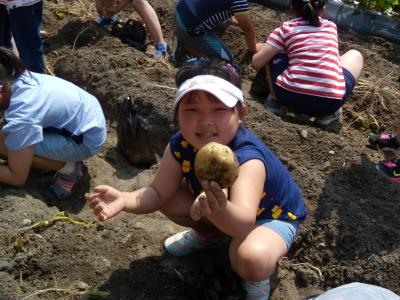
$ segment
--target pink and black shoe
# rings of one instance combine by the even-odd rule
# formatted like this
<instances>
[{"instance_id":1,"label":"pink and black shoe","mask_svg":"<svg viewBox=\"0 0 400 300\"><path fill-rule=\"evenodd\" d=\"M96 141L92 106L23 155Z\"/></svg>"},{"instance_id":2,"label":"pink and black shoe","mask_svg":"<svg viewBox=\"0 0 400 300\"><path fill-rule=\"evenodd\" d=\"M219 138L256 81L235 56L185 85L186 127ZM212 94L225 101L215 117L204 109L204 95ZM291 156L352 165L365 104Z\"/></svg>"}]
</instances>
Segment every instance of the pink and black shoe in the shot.
<instances>
[{"instance_id":1,"label":"pink and black shoe","mask_svg":"<svg viewBox=\"0 0 400 300\"><path fill-rule=\"evenodd\" d=\"M392 182L400 184L400 159L396 159L398 160L394 160L382 163L376 165L377 170L384 176L389 180Z\"/></svg>"},{"instance_id":2,"label":"pink and black shoe","mask_svg":"<svg viewBox=\"0 0 400 300\"><path fill-rule=\"evenodd\" d=\"M73 172L69 174L65 174L57 172L54 177L52 184L48 187L48 191L50 195L53 199L60 200L67 198L72 194L72 191L76 188L78 184L81 180L87 173L87 168L85 164L81 161L75 162L75 166Z\"/></svg>"},{"instance_id":3,"label":"pink and black shoe","mask_svg":"<svg viewBox=\"0 0 400 300\"><path fill-rule=\"evenodd\" d=\"M370 145L373 145L377 147L382 150L387 151L394 149L396 149L400 147L400 143L397 138L397 134L395 133L383 133L378 135L376 134L371 134L369 137L368 141Z\"/></svg>"}]
</instances>

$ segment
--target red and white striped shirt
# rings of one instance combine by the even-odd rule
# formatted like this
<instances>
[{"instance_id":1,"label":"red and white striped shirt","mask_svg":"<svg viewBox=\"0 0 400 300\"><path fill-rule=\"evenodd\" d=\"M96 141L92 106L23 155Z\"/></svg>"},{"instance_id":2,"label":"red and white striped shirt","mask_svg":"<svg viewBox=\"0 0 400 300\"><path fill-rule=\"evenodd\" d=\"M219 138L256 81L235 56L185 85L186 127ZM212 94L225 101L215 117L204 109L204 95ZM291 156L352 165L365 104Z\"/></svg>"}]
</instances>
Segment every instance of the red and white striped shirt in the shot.
<instances>
[{"instance_id":1,"label":"red and white striped shirt","mask_svg":"<svg viewBox=\"0 0 400 300\"><path fill-rule=\"evenodd\" d=\"M276 48L287 53L289 61L289 67L277 77L276 84L283 88L294 92L311 95L336 99L342 99L345 92L345 83L339 54L338 45L337 29L334 23L320 17L321 27L312 26L308 22L301 18L297 18L285 22L271 33L266 42Z\"/></svg>"}]
</instances>

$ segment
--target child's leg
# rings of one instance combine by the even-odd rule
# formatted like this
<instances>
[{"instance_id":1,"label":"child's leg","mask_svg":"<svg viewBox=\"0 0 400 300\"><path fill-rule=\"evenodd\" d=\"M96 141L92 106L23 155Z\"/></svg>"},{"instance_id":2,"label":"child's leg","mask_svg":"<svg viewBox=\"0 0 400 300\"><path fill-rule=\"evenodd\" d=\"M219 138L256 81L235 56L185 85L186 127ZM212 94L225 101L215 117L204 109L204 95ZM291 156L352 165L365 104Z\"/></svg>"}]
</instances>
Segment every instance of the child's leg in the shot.
<instances>
[{"instance_id":1,"label":"child's leg","mask_svg":"<svg viewBox=\"0 0 400 300\"><path fill-rule=\"evenodd\" d=\"M276 88L277 86L275 82L277 78L288 66L288 58L286 54L282 52L275 55L265 67L266 73L266 84L268 85L269 93L268 97L265 102L266 108L275 114L280 115L282 108L282 97L278 96L276 92Z\"/></svg>"},{"instance_id":2,"label":"child's leg","mask_svg":"<svg viewBox=\"0 0 400 300\"><path fill-rule=\"evenodd\" d=\"M44 133L43 137L43 141L35 145L34 151L34 155L38 157L44 158L49 160L53 160L65 162L70 161L72 162L77 161L81 161L89 158L94 155L91 150L81 143L77 143L74 139L59 134L53 133Z\"/></svg>"},{"instance_id":3,"label":"child's leg","mask_svg":"<svg viewBox=\"0 0 400 300\"><path fill-rule=\"evenodd\" d=\"M43 2L41 1L32 5L14 8L9 11L10 26L12 34L22 60L30 71L33 71L39 73L45 73L44 58L42 41L40 33L40 29L42 21Z\"/></svg>"},{"instance_id":4,"label":"child's leg","mask_svg":"<svg viewBox=\"0 0 400 300\"><path fill-rule=\"evenodd\" d=\"M265 67L266 71L266 82L268 86L270 94L273 98L276 98L276 94L273 85L273 79L271 73L270 66L268 63Z\"/></svg>"},{"instance_id":5,"label":"child's leg","mask_svg":"<svg viewBox=\"0 0 400 300\"><path fill-rule=\"evenodd\" d=\"M257 220L257 224L253 231L244 238L234 238L232 241L229 254L232 268L239 276L245 280L245 285L247 292L247 299L268 299L269 293L269 278L275 270L278 260L285 255L292 244L299 226L299 222L295 221L289 222L290 221L272 220Z\"/></svg>"},{"instance_id":6,"label":"child's leg","mask_svg":"<svg viewBox=\"0 0 400 300\"><path fill-rule=\"evenodd\" d=\"M186 29L181 20L178 12L176 12L176 35L184 50L198 57L205 56L218 57L223 60L232 61L232 54L230 50L218 36L215 32L199 33L188 33Z\"/></svg>"},{"instance_id":7,"label":"child's leg","mask_svg":"<svg viewBox=\"0 0 400 300\"><path fill-rule=\"evenodd\" d=\"M347 69L353 76L356 81L359 78L361 71L363 67L363 57L361 53L359 51L355 50L350 50L340 57L342 58L341 59L342 67Z\"/></svg>"},{"instance_id":8,"label":"child's leg","mask_svg":"<svg viewBox=\"0 0 400 300\"><path fill-rule=\"evenodd\" d=\"M84 145L75 141L74 139L53 133L45 133L42 142L35 145L34 152L37 161L45 162L49 163L49 160L54 160L64 164L57 172L54 177L51 185L49 186L48 191L52 197L60 200L70 196L73 190L81 180L87 172L87 167L82 161L94 155L92 151Z\"/></svg>"},{"instance_id":9,"label":"child's leg","mask_svg":"<svg viewBox=\"0 0 400 300\"><path fill-rule=\"evenodd\" d=\"M218 57L223 60L232 62L232 54L230 50L218 36L218 35L212 32L208 32L198 36L190 38L194 42L186 43L186 50L191 53L197 56L203 56Z\"/></svg>"},{"instance_id":10,"label":"child's leg","mask_svg":"<svg viewBox=\"0 0 400 300\"><path fill-rule=\"evenodd\" d=\"M279 96L277 96L275 86L276 88L276 83L275 83L278 76L287 69L289 65L288 62L288 57L286 53L284 52L280 52L274 56L269 62L266 66L267 78L268 85L270 90L270 94L275 98L279 98Z\"/></svg>"},{"instance_id":11,"label":"child's leg","mask_svg":"<svg viewBox=\"0 0 400 300\"><path fill-rule=\"evenodd\" d=\"M3 46L7 48L12 48L11 38L11 34L9 20L8 12L5 5L4 4L0 4L0 46Z\"/></svg>"},{"instance_id":12,"label":"child's leg","mask_svg":"<svg viewBox=\"0 0 400 300\"><path fill-rule=\"evenodd\" d=\"M249 281L260 281L269 278L273 273L275 271L278 260L286 254L288 250L287 245L280 235L273 230L262 226L257 226L247 237L240 239L235 237L232 241L229 254L232 267L235 272L242 278Z\"/></svg>"},{"instance_id":13,"label":"child's leg","mask_svg":"<svg viewBox=\"0 0 400 300\"><path fill-rule=\"evenodd\" d=\"M60 161L48 159L40 157L34 156L32 162L32 167L38 169L48 171L57 171L65 166L65 161ZM7 155L8 151L6 147L4 141L6 136L2 133L0 133L0 157L3 159L7 159Z\"/></svg>"}]
</instances>

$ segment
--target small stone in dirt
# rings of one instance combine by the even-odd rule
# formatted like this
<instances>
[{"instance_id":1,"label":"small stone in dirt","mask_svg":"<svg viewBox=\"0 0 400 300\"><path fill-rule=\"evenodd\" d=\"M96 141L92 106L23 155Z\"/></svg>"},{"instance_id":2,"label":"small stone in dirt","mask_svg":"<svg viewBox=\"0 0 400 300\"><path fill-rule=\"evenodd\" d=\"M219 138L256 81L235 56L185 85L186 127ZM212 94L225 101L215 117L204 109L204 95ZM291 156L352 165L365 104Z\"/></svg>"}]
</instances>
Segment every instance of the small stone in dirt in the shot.
<instances>
[{"instance_id":1,"label":"small stone in dirt","mask_svg":"<svg viewBox=\"0 0 400 300\"><path fill-rule=\"evenodd\" d=\"M95 271L100 274L101 273L107 272L111 266L111 262L106 258L101 256L97 257L95 257L93 262Z\"/></svg>"},{"instance_id":2,"label":"small stone in dirt","mask_svg":"<svg viewBox=\"0 0 400 300\"><path fill-rule=\"evenodd\" d=\"M303 128L300 132L300 134L303 138L307 138L308 134L308 131L304 129Z\"/></svg>"},{"instance_id":3,"label":"small stone in dirt","mask_svg":"<svg viewBox=\"0 0 400 300\"><path fill-rule=\"evenodd\" d=\"M32 224L32 221L29 219L24 219L22 222L23 226L28 226Z\"/></svg>"},{"instance_id":4,"label":"small stone in dirt","mask_svg":"<svg viewBox=\"0 0 400 300\"><path fill-rule=\"evenodd\" d=\"M133 226L134 229L140 229L138 230L143 229L145 228L145 225L144 224L140 222L136 222Z\"/></svg>"},{"instance_id":5,"label":"small stone in dirt","mask_svg":"<svg viewBox=\"0 0 400 300\"><path fill-rule=\"evenodd\" d=\"M330 155L334 155L335 153L335 151L331 150L328 152Z\"/></svg>"},{"instance_id":6,"label":"small stone in dirt","mask_svg":"<svg viewBox=\"0 0 400 300\"><path fill-rule=\"evenodd\" d=\"M89 285L86 283L82 281L80 281L76 283L76 288L80 291L85 291L89 289Z\"/></svg>"}]
</instances>

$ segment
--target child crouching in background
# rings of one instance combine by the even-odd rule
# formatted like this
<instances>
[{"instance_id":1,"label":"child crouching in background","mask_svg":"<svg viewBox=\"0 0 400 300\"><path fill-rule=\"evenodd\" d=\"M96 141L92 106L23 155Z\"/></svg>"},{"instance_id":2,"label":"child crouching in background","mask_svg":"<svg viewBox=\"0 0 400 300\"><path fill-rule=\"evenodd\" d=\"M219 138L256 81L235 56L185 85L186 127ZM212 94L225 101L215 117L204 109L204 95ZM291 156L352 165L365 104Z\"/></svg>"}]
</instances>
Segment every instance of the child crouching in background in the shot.
<instances>
[{"instance_id":1,"label":"child crouching in background","mask_svg":"<svg viewBox=\"0 0 400 300\"><path fill-rule=\"evenodd\" d=\"M0 108L4 113L4 125L0 130L0 157L7 160L8 165L0 165L0 182L16 186L23 185L27 180L31 167L49 171L57 171L52 183L48 189L51 197L58 199L63 199L68 197L87 172L87 168L83 161L95 155L101 148L106 138L106 124L102 109L96 98L77 86L60 78L28 71L20 59L10 50L0 46Z\"/></svg>"},{"instance_id":2,"label":"child crouching in background","mask_svg":"<svg viewBox=\"0 0 400 300\"><path fill-rule=\"evenodd\" d=\"M327 127L332 121L340 119L342 112L342 107L351 93L361 72L363 65L363 56L356 50L350 50L343 55L339 56L337 29L334 23L323 18L325 4L325 0L292 0L292 8L295 18L285 22L271 33L262 49L253 56L253 65L258 68L266 67L270 94L266 102L267 109L276 114L280 114L282 106L291 107L295 112L316 118L316 124Z\"/></svg>"}]
</instances>

